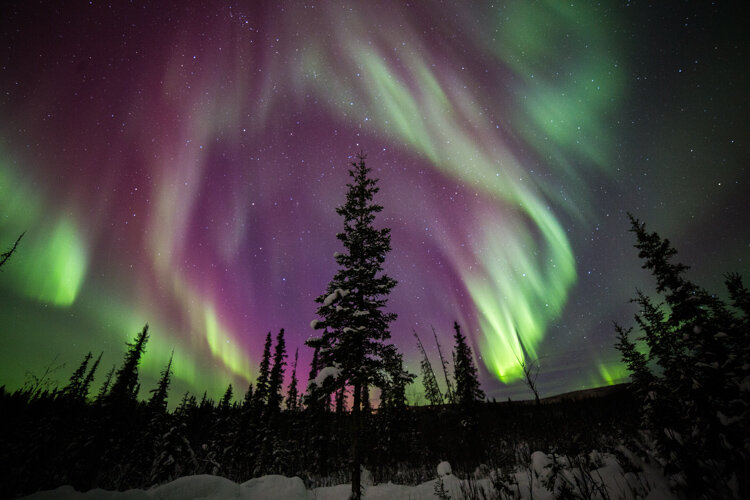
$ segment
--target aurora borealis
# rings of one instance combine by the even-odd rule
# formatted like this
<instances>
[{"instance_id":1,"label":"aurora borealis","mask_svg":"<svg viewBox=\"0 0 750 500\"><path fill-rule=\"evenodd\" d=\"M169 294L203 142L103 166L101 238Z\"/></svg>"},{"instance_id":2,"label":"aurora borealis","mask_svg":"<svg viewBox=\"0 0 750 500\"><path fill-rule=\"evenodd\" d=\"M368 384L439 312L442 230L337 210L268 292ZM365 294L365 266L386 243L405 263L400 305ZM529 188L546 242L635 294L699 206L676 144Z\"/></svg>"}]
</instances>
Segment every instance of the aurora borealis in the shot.
<instances>
[{"instance_id":1,"label":"aurora borealis","mask_svg":"<svg viewBox=\"0 0 750 500\"><path fill-rule=\"evenodd\" d=\"M412 372L419 368L412 327L427 339L433 324L447 352L454 319L460 322L474 345L486 394L499 399L527 395L519 378L518 357L540 358L539 390L545 395L624 380L611 321L630 322L634 288L654 289L637 259L625 214L629 210L674 242L695 281L719 292L722 272L748 273L749 226L748 221L748 43L740 15L731 5L654 7L643 2L565 3L550 0L488 3L396 2L19 2L2 8L0 58L0 247L4 252L22 231L27 234L0 274L0 383L14 389L49 365L67 364L53 375L62 383L87 352L104 352L103 368L120 362L125 343L148 321L152 335L143 364L143 397L174 350L175 390L218 393L231 381L241 391L255 376L265 334L285 327L291 355L300 347L300 376L305 379L311 354L305 346L318 297L333 274L341 221L333 209L344 200L347 164L362 149L380 182L380 223L392 228L392 250L384 267L399 282L388 303L399 316L391 331Z\"/></svg>"}]
</instances>

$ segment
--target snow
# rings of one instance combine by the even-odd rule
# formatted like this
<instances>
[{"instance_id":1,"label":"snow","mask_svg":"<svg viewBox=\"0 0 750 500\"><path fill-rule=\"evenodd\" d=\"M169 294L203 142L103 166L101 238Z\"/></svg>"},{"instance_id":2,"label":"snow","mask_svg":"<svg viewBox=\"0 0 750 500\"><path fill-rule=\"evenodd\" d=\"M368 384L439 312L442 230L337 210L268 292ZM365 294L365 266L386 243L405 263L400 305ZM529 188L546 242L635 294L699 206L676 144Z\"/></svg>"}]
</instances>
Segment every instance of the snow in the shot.
<instances>
[{"instance_id":1,"label":"snow","mask_svg":"<svg viewBox=\"0 0 750 500\"><path fill-rule=\"evenodd\" d=\"M476 492L468 498L495 498L497 493L492 482L503 481L512 493L510 498L525 500L553 499L557 491L566 486L573 489L573 497L585 496L579 489L582 484L592 498L600 498L599 488L606 489L609 498L664 500L679 498L669 490L669 482L656 465L645 462L624 448L619 449L640 472L624 472L614 454L591 452L591 463L601 464L597 469L584 472L567 457L559 455L554 456L538 451L531 454L530 463L504 475L485 466L477 470L482 472L478 477L461 479L452 474L450 464L442 461L436 468L444 489L452 499L463 499L466 492ZM343 484L307 490L301 478L272 475L255 478L240 484L218 476L199 475L184 477L169 483L146 490L137 489L121 492L97 489L82 493L67 485L54 490L38 492L24 498L28 500L181 500L194 499L217 500L263 500L278 499L301 500L336 500L349 498L351 484ZM391 483L373 484L372 475L362 468L363 499L406 500L434 500L437 478L415 486L399 485ZM553 476L553 463L558 465L559 472Z\"/></svg>"},{"instance_id":2,"label":"snow","mask_svg":"<svg viewBox=\"0 0 750 500\"><path fill-rule=\"evenodd\" d=\"M318 327L322 322L318 319L313 319L310 323L310 327L313 329L317 329Z\"/></svg>"},{"instance_id":3,"label":"snow","mask_svg":"<svg viewBox=\"0 0 750 500\"><path fill-rule=\"evenodd\" d=\"M323 304L325 306L329 306L335 301L348 295L349 291L345 289L337 288L330 294L324 299Z\"/></svg>"},{"instance_id":4,"label":"snow","mask_svg":"<svg viewBox=\"0 0 750 500\"><path fill-rule=\"evenodd\" d=\"M136 489L123 492L95 489L84 493L78 492L70 486L64 486L54 490L36 493L25 498L29 500L109 500L185 500L189 499L222 500L272 500L277 499L308 500L308 493L302 480L297 477L290 478L278 475L270 475L252 479L240 485L220 476L204 475L182 477L169 483L146 490Z\"/></svg>"},{"instance_id":5,"label":"snow","mask_svg":"<svg viewBox=\"0 0 750 500\"><path fill-rule=\"evenodd\" d=\"M319 386L323 384L327 378L331 377L335 379L339 377L340 373L339 368L331 366L329 366L322 369L314 379L314 383Z\"/></svg>"},{"instance_id":6,"label":"snow","mask_svg":"<svg viewBox=\"0 0 750 500\"><path fill-rule=\"evenodd\" d=\"M307 491L303 482L299 477L294 477L290 478L279 475L271 475L249 480L241 485L242 488L248 490L248 497L257 500L269 500L282 498L287 499L302 499L306 500L308 496Z\"/></svg>"},{"instance_id":7,"label":"snow","mask_svg":"<svg viewBox=\"0 0 750 500\"><path fill-rule=\"evenodd\" d=\"M337 290L330 294L324 299L323 304L325 306L330 306L336 299L337 301L338 295Z\"/></svg>"},{"instance_id":8,"label":"snow","mask_svg":"<svg viewBox=\"0 0 750 500\"><path fill-rule=\"evenodd\" d=\"M437 472L438 476L446 476L451 474L452 470L450 465L448 461L443 461L438 464L437 468Z\"/></svg>"}]
</instances>

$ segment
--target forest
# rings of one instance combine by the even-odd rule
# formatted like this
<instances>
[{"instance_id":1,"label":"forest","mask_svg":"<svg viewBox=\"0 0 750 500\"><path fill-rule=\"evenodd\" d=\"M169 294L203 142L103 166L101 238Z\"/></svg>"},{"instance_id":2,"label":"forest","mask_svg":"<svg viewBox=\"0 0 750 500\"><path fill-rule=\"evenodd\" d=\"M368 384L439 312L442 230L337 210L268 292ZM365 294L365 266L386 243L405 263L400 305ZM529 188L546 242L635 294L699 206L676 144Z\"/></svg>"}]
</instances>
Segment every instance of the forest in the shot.
<instances>
[{"instance_id":1,"label":"forest","mask_svg":"<svg viewBox=\"0 0 750 500\"><path fill-rule=\"evenodd\" d=\"M435 335L441 365L434 370L417 333L413 334L423 356L420 369L427 406L408 406L405 389L417 376L405 370L402 356L390 341L387 297L396 282L382 271L390 245L389 228L375 228L377 183L361 154L351 167L346 202L337 209L345 224L338 236L346 251L335 256L340 269L317 300L319 318L312 325L321 335L308 339L306 347L314 351L312 365L302 368L287 348L284 330L267 334L257 379L246 387L228 387L220 400L193 394L169 395L173 371L171 358L155 388L140 387L139 364L153 333L147 323L129 344L120 366L105 373L98 393L92 393L101 358L88 353L63 387L48 387L42 374L31 385L12 391L0 388L0 483L9 498L67 485L83 492L96 488L121 491L166 484L179 478L206 474L240 482L269 475L298 476L309 490L351 483L351 498L367 497L368 487L389 482L414 485L430 481L436 498L530 498L542 491L556 498L634 498L666 494L699 498L747 498L750 484L742 471L750 469L750 294L738 274L726 274L727 301L687 279L687 266L675 261L676 249L632 215L630 221L643 267L653 274L656 294L638 291L634 301L640 308L635 320L638 331L615 324L613 339L631 376L631 382L589 397L539 399L531 366L522 365L533 401L488 401L480 386L474 356L460 325L454 322L453 349L444 353ZM23 251L19 238L0 263L12 266L12 253ZM458 492L447 487L449 476L463 478ZM309 370L307 388L298 383L302 369ZM616 469L621 481L611 480L607 467ZM180 402L170 410L167 402L177 397Z\"/></svg>"}]
</instances>

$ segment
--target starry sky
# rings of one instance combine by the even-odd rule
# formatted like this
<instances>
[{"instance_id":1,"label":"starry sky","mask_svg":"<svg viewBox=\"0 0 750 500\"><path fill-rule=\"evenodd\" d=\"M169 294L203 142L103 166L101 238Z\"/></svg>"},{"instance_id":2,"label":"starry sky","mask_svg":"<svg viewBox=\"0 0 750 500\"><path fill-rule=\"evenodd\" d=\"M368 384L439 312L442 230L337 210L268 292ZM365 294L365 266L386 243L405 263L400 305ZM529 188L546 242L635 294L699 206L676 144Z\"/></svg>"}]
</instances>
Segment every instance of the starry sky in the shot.
<instances>
[{"instance_id":1,"label":"starry sky","mask_svg":"<svg viewBox=\"0 0 750 500\"><path fill-rule=\"evenodd\" d=\"M398 316L391 333L412 371L420 369L413 328L437 363L431 325L447 353L452 347L452 322L458 319L473 344L485 393L500 400L530 396L519 379L518 356L540 360L539 390L545 395L624 381L611 322L631 323L635 287L654 290L648 275L640 268L625 214L629 210L676 245L694 280L721 293L722 272L737 271L749 276L750 225L748 221L748 40L738 2L614 2L502 1L495 2L171 1L12 2L0 13L0 247L4 251L25 231L17 252L0 273L0 383L16 389L51 366L51 380L65 382L87 351L104 352L101 373L121 360L126 344L148 321L152 335L142 366L144 398L174 349L175 392L219 394L230 381L241 392L256 375L265 334L285 327L291 355L298 347L301 378L305 381L312 352L304 346L319 296L334 273L342 221L333 209L344 201L348 164L362 150L381 188L377 201L385 207L375 224L392 228L392 248L384 268L398 282L388 305ZM421 388L417 383L406 392L419 403Z\"/></svg>"}]
</instances>

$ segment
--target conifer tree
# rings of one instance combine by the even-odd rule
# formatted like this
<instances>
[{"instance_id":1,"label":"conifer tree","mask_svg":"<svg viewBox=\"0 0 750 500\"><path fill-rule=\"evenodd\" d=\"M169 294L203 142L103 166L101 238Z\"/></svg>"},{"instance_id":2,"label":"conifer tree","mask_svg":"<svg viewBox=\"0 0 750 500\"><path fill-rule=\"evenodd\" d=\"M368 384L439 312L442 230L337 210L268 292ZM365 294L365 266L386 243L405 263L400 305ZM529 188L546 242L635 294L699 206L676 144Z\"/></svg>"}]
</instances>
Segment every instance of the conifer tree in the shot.
<instances>
[{"instance_id":1,"label":"conifer tree","mask_svg":"<svg viewBox=\"0 0 750 500\"><path fill-rule=\"evenodd\" d=\"M250 409L253 398L253 385L251 382L248 386L248 388L245 393L243 400L242 407L243 411L249 410L249 407Z\"/></svg>"},{"instance_id":2,"label":"conifer tree","mask_svg":"<svg viewBox=\"0 0 750 500\"><path fill-rule=\"evenodd\" d=\"M471 350L467 343L466 338L461 332L459 324L454 321L454 331L455 349L453 353L454 363L454 373L456 384L456 395L457 403L464 407L472 406L475 403L484 400L485 396L479 384L476 366L474 364Z\"/></svg>"},{"instance_id":3,"label":"conifer tree","mask_svg":"<svg viewBox=\"0 0 750 500\"><path fill-rule=\"evenodd\" d=\"M67 396L75 399L79 398L80 393L82 389L88 364L92 356L90 351L76 370L71 376L68 384L62 391L63 394Z\"/></svg>"},{"instance_id":4,"label":"conifer tree","mask_svg":"<svg viewBox=\"0 0 750 500\"><path fill-rule=\"evenodd\" d=\"M146 324L143 329L136 337L132 343L128 343L129 350L126 354L121 368L117 370L114 382L108 396L108 400L115 404L119 404L127 402L135 403L140 386L138 379L138 367L141 358L145 351L145 347L148 340L148 324Z\"/></svg>"},{"instance_id":5,"label":"conifer tree","mask_svg":"<svg viewBox=\"0 0 750 500\"><path fill-rule=\"evenodd\" d=\"M443 403L443 397L439 389L435 375L428 357L420 338L415 330L413 330L422 359L420 362L420 366L422 374L422 382L425 392L425 397L431 405L439 405Z\"/></svg>"},{"instance_id":6,"label":"conifer tree","mask_svg":"<svg viewBox=\"0 0 750 500\"><path fill-rule=\"evenodd\" d=\"M434 327L431 327L435 341L444 376L446 387L446 391L445 398L449 404L456 404L455 392L448 373L448 362L444 358L440 344Z\"/></svg>"},{"instance_id":7,"label":"conifer tree","mask_svg":"<svg viewBox=\"0 0 750 500\"><path fill-rule=\"evenodd\" d=\"M79 393L79 397L85 401L88 396L89 390L95 374L100 363L103 353L102 352L92 366L89 371L81 386Z\"/></svg>"},{"instance_id":8,"label":"conifer tree","mask_svg":"<svg viewBox=\"0 0 750 500\"><path fill-rule=\"evenodd\" d=\"M292 371L291 380L287 390L286 409L293 412L298 410L299 406L299 391L298 382L296 374L298 361L298 348L295 352L294 362Z\"/></svg>"},{"instance_id":9,"label":"conifer tree","mask_svg":"<svg viewBox=\"0 0 750 500\"><path fill-rule=\"evenodd\" d=\"M286 351L284 335L284 330L282 327L277 336L274 351L273 366L270 372L268 380L268 388L267 407L270 413L278 413L280 410L282 399L281 393L284 373L284 368L286 364Z\"/></svg>"},{"instance_id":10,"label":"conifer tree","mask_svg":"<svg viewBox=\"0 0 750 500\"><path fill-rule=\"evenodd\" d=\"M268 396L268 391L270 372L271 353L272 341L271 332L269 331L266 338L261 363L259 369L258 377L256 381L254 399L256 408L263 408L266 404Z\"/></svg>"},{"instance_id":11,"label":"conifer tree","mask_svg":"<svg viewBox=\"0 0 750 500\"><path fill-rule=\"evenodd\" d=\"M168 390L171 381L172 371L172 364L174 351L173 350L166 368L161 373L161 377L156 388L151 391L153 393L151 398L149 401L149 407L152 411L161 412L166 411Z\"/></svg>"},{"instance_id":12,"label":"conifer tree","mask_svg":"<svg viewBox=\"0 0 750 500\"><path fill-rule=\"evenodd\" d=\"M396 409L400 410L405 408L407 403L406 392L406 387L413 382L416 376L405 369L403 363L403 355L394 349L388 349L384 357L385 363L385 379L382 384L381 395L381 406L387 409Z\"/></svg>"},{"instance_id":13,"label":"conifer tree","mask_svg":"<svg viewBox=\"0 0 750 500\"><path fill-rule=\"evenodd\" d=\"M136 451L133 458L141 463L136 475L140 477L147 476L155 481L161 478L165 473L160 467L166 467L162 455L166 452L170 442L174 437L167 437L174 428L170 428L170 421L171 417L167 412L167 403L168 391L171 380L172 371L173 351L165 368L161 373L161 376L156 388L151 390L152 395L147 405L148 426L145 433L140 433L134 447Z\"/></svg>"},{"instance_id":14,"label":"conifer tree","mask_svg":"<svg viewBox=\"0 0 750 500\"><path fill-rule=\"evenodd\" d=\"M95 399L96 403L101 403L107 397L108 393L116 367L114 364L105 376L105 379Z\"/></svg>"},{"instance_id":15,"label":"conifer tree","mask_svg":"<svg viewBox=\"0 0 750 500\"><path fill-rule=\"evenodd\" d=\"M315 413L319 410L323 410L325 405L323 399L322 388L318 387L314 382L320 370L319 351L320 353L320 339L317 339L317 342L308 340L306 344L314 349L313 356L308 377L308 384L305 396L305 406L309 413Z\"/></svg>"},{"instance_id":16,"label":"conifer tree","mask_svg":"<svg viewBox=\"0 0 750 500\"><path fill-rule=\"evenodd\" d=\"M390 228L377 229L374 225L375 215L384 208L372 201L379 190L377 180L369 177L371 169L366 166L364 155L360 153L349 172L352 181L347 186L346 202L335 210L344 218L344 231L336 235L344 247L344 252L334 255L339 267L324 294L315 299L320 305L316 313L323 320L313 322L316 329L322 330L320 356L323 367L337 367L341 384L353 386L352 427L352 497L361 498L360 483L361 450L359 446L360 414L362 387L378 379L384 370L383 351L390 336L389 325L397 315L385 311L388 295L397 282L383 272L383 264L390 249Z\"/></svg>"}]
</instances>

